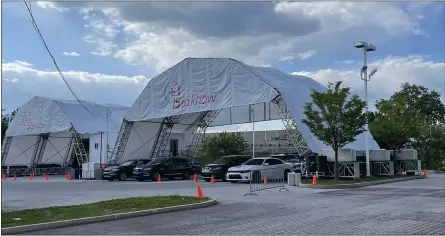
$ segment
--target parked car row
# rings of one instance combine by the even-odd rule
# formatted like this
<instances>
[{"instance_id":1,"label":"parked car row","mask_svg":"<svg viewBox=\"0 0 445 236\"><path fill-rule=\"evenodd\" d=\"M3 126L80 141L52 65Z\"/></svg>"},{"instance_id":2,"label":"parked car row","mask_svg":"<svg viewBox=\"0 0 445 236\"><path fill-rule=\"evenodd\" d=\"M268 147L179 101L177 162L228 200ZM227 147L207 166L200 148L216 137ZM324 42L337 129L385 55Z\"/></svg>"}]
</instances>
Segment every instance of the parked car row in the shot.
<instances>
[{"instance_id":1,"label":"parked car row","mask_svg":"<svg viewBox=\"0 0 445 236\"><path fill-rule=\"evenodd\" d=\"M139 181L150 180L155 180L159 177L157 176L166 177L173 180L176 177L181 177L184 179L190 179L191 175L195 174L195 166L191 163L189 159L180 157L163 157L152 160L150 159L137 159L129 160L117 166L109 166L103 170L103 179L111 181L117 179L124 182L127 178L132 177Z\"/></svg>"},{"instance_id":2,"label":"parked car row","mask_svg":"<svg viewBox=\"0 0 445 236\"><path fill-rule=\"evenodd\" d=\"M300 173L304 171L304 167L295 154L280 154L267 157L252 158L246 155L237 155L223 156L211 164L202 166L197 163L192 163L189 159L181 157L163 157L155 159L135 159L126 161L119 165L106 167L103 171L103 179L111 181L117 179L124 182L127 178L132 177L139 181L152 180L157 180L160 175L161 179L165 177L171 180L177 177L187 180L191 178L192 175L200 173L202 177L205 181L210 182L213 175L215 180L229 181L234 183L241 182L250 181L252 171L252 179L256 179L266 175L271 178L282 177L286 180L288 172L295 172ZM270 171L266 174L265 172L272 169L280 171Z\"/></svg>"}]
</instances>

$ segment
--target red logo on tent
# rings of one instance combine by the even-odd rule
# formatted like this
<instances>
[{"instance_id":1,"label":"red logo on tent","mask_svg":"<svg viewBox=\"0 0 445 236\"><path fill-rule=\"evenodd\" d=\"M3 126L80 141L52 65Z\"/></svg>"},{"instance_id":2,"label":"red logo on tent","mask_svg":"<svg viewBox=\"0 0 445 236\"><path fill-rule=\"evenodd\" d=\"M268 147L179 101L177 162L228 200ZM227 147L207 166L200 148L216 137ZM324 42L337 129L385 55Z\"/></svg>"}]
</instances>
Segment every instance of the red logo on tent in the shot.
<instances>
[{"instance_id":1,"label":"red logo on tent","mask_svg":"<svg viewBox=\"0 0 445 236\"><path fill-rule=\"evenodd\" d=\"M196 95L192 94L191 98L181 98L181 88L178 82L173 81L171 85L171 90L173 109L177 109L181 107L189 107L211 103L215 102L216 98L216 95L207 95L209 94L201 95Z\"/></svg>"}]
</instances>

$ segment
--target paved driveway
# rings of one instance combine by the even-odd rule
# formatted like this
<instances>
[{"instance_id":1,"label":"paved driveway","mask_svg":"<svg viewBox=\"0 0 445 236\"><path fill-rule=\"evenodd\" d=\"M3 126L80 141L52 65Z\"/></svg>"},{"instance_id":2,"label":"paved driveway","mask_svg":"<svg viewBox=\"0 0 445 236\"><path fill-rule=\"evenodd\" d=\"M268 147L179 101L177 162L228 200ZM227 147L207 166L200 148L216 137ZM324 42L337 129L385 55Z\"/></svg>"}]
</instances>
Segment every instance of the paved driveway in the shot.
<instances>
[{"instance_id":1,"label":"paved driveway","mask_svg":"<svg viewBox=\"0 0 445 236\"><path fill-rule=\"evenodd\" d=\"M207 208L128 219L35 232L31 234L170 234L194 235L199 234L223 234L227 235L244 234L424 234L445 234L445 175L433 174L427 180L415 180L370 187L342 190L322 190L290 188L290 192L279 192L275 189L264 191L257 196L243 196L249 185L220 183L212 185L203 182L204 193L209 196L217 198L221 203L215 206ZM195 194L194 184L189 181L178 181L166 183L106 183L100 182L94 183L97 192L102 188L109 188L109 184L131 189L144 187L144 189L135 191L140 195L144 190L146 194L166 194L175 192L179 194L191 195Z\"/></svg>"}]
</instances>

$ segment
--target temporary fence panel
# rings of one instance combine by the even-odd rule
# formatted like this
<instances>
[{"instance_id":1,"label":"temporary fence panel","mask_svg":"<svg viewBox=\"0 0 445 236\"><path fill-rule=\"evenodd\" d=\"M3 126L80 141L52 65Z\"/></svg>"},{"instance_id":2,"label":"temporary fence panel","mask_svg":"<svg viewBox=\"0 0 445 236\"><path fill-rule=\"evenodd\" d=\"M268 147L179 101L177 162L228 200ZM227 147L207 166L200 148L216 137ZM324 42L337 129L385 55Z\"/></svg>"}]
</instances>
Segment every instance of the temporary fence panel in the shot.
<instances>
[{"instance_id":1,"label":"temporary fence panel","mask_svg":"<svg viewBox=\"0 0 445 236\"><path fill-rule=\"evenodd\" d=\"M282 167L272 167L270 168L264 168L256 170L249 171L249 183L250 191L244 195L257 195L256 191L257 192L263 190L275 188L279 188L279 191L284 190L290 191L285 187L285 181L287 181L287 173L285 173L285 169Z\"/></svg>"}]
</instances>

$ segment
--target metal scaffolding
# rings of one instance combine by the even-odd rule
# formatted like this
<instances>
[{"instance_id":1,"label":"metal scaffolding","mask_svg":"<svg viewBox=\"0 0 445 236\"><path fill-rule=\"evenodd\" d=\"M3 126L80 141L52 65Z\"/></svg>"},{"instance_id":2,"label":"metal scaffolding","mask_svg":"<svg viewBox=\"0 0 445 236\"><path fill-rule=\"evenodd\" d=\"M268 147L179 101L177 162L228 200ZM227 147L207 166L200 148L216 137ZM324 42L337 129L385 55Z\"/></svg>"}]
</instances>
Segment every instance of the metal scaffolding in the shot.
<instances>
[{"instance_id":1,"label":"metal scaffolding","mask_svg":"<svg viewBox=\"0 0 445 236\"><path fill-rule=\"evenodd\" d=\"M178 123L179 119L182 115L177 115L175 116L165 117L162 122L160 127L156 135L153 146L151 150L150 157L153 159L160 157L161 157L165 150L165 148L169 139L173 126Z\"/></svg>"},{"instance_id":2,"label":"metal scaffolding","mask_svg":"<svg viewBox=\"0 0 445 236\"><path fill-rule=\"evenodd\" d=\"M78 162L80 166L83 163L88 162L88 155L86 151L82 142L82 138L80 134L75 131L74 130L68 146L69 150L67 153L67 155L64 166L65 165L66 166L70 164L74 157Z\"/></svg>"},{"instance_id":3,"label":"metal scaffolding","mask_svg":"<svg viewBox=\"0 0 445 236\"><path fill-rule=\"evenodd\" d=\"M125 120L124 120L122 124L114 147L112 153L109 163L115 164L120 163L121 160L123 155L129 138L133 127L133 122Z\"/></svg>"},{"instance_id":4,"label":"metal scaffolding","mask_svg":"<svg viewBox=\"0 0 445 236\"><path fill-rule=\"evenodd\" d=\"M31 165L34 166L39 165L37 164L41 163L48 139L50 137L50 133L44 133L39 135L37 140L35 146L32 158L32 162Z\"/></svg>"},{"instance_id":5,"label":"metal scaffolding","mask_svg":"<svg viewBox=\"0 0 445 236\"><path fill-rule=\"evenodd\" d=\"M194 161L194 159L201 144L201 143L205 136L206 132L206 130L213 121L218 115L221 111L223 109L217 109L219 110L215 110L207 111L203 112L199 121L197 125L197 129L193 132L192 136L193 138L190 147L190 152L188 156L191 161Z\"/></svg>"},{"instance_id":6,"label":"metal scaffolding","mask_svg":"<svg viewBox=\"0 0 445 236\"><path fill-rule=\"evenodd\" d=\"M285 132L287 136L291 143L294 147L299 156L302 156L309 153L311 151L306 141L299 130L297 125L290 112L283 98L279 95L273 99L272 102L277 110L282 120L285 127Z\"/></svg>"},{"instance_id":7,"label":"metal scaffolding","mask_svg":"<svg viewBox=\"0 0 445 236\"><path fill-rule=\"evenodd\" d=\"M4 137L4 140L3 140L1 153L2 157L2 165L3 165L9 151L10 146L12 139L12 137Z\"/></svg>"}]
</instances>

